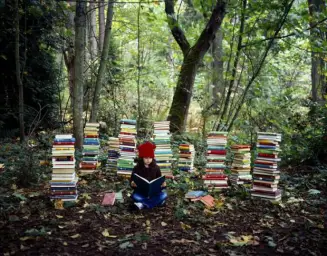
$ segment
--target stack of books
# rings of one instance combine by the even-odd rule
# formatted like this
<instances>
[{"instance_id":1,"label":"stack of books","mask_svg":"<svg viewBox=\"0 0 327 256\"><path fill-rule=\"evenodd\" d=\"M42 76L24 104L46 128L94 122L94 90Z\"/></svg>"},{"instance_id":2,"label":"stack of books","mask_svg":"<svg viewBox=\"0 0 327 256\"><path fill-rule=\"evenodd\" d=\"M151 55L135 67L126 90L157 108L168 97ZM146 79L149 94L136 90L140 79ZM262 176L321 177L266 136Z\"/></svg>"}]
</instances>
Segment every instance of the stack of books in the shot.
<instances>
[{"instance_id":1,"label":"stack of books","mask_svg":"<svg viewBox=\"0 0 327 256\"><path fill-rule=\"evenodd\" d=\"M170 142L171 136L169 131L170 121L162 121L158 122L154 122L154 126L153 141L156 146L155 153L155 157L157 164L160 168L162 175L166 175L166 178L173 178L172 170L171 168L173 155Z\"/></svg>"},{"instance_id":2,"label":"stack of books","mask_svg":"<svg viewBox=\"0 0 327 256\"><path fill-rule=\"evenodd\" d=\"M136 128L136 120L127 119L123 119L120 121L121 127L120 133L118 137L120 146L119 147L119 153L120 155L117 164L117 174L123 176L130 177L131 174L135 164L134 161L136 154L135 150L136 148L136 137L137 133Z\"/></svg>"},{"instance_id":3,"label":"stack of books","mask_svg":"<svg viewBox=\"0 0 327 256\"><path fill-rule=\"evenodd\" d=\"M229 177L231 184L240 185L250 186L252 185L251 164L251 152L250 154L251 149L250 145L234 145L232 146L231 147L231 152L233 155L233 160L231 170L231 174Z\"/></svg>"},{"instance_id":4,"label":"stack of books","mask_svg":"<svg viewBox=\"0 0 327 256\"><path fill-rule=\"evenodd\" d=\"M100 149L99 132L99 123L86 123L84 130L83 152L82 154L83 154L82 160L79 167L80 175L92 174L96 171L98 164L98 157Z\"/></svg>"},{"instance_id":5,"label":"stack of books","mask_svg":"<svg viewBox=\"0 0 327 256\"><path fill-rule=\"evenodd\" d=\"M278 156L280 150L281 134L276 133L272 133L258 132L257 145L256 144L257 150L256 158L254 162L253 173L253 185L251 193L252 196L270 200L273 201L279 201L281 198L281 190L277 188L280 178L280 171L278 167L278 162L281 160Z\"/></svg>"},{"instance_id":6,"label":"stack of books","mask_svg":"<svg viewBox=\"0 0 327 256\"><path fill-rule=\"evenodd\" d=\"M117 170L117 163L119 156L119 138L113 137L109 137L109 143L108 141L109 146L108 153L107 165L106 166L108 171L116 172Z\"/></svg>"},{"instance_id":7,"label":"stack of books","mask_svg":"<svg viewBox=\"0 0 327 256\"><path fill-rule=\"evenodd\" d=\"M202 178L204 181L204 185L209 189L216 190L220 190L228 187L228 178L225 174L226 165L225 164L227 151L226 150L227 138L228 132L220 132L212 131L208 133L207 142L207 152L206 157L207 161L206 165L205 174Z\"/></svg>"},{"instance_id":8,"label":"stack of books","mask_svg":"<svg viewBox=\"0 0 327 256\"><path fill-rule=\"evenodd\" d=\"M178 167L179 171L189 172L193 172L194 170L194 161L195 153L194 146L191 144L180 144L179 147L179 154Z\"/></svg>"},{"instance_id":9,"label":"stack of books","mask_svg":"<svg viewBox=\"0 0 327 256\"><path fill-rule=\"evenodd\" d=\"M50 182L51 190L50 199L60 199L64 201L74 201L78 198L77 188L77 184L78 178L75 172L75 148L74 150L75 138L70 134L64 134L60 135L56 135L53 143L52 152L52 176Z\"/></svg>"}]
</instances>

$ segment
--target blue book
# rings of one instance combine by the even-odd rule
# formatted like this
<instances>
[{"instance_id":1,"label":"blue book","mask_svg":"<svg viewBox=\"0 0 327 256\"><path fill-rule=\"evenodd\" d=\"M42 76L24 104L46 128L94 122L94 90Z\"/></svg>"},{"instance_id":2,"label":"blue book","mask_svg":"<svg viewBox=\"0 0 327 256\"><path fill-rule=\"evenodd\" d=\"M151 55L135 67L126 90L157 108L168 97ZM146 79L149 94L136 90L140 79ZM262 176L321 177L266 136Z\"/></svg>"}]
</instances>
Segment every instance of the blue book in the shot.
<instances>
[{"instance_id":1,"label":"blue book","mask_svg":"<svg viewBox=\"0 0 327 256\"><path fill-rule=\"evenodd\" d=\"M135 192L139 193L144 196L149 197L153 197L151 196L157 195L162 191L162 187L161 186L165 180L165 176L162 176L158 178L151 181L149 181L146 179L134 173L132 177L133 182L134 181L137 186L135 189Z\"/></svg>"}]
</instances>

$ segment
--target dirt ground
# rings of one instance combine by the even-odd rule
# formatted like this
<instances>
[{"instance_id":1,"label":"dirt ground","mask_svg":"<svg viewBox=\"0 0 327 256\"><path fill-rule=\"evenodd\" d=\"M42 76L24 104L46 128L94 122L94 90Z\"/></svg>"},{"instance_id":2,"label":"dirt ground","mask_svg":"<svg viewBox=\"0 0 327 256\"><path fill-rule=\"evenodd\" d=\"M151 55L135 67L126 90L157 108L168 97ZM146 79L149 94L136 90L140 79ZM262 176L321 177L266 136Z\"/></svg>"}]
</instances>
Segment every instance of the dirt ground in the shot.
<instances>
[{"instance_id":1,"label":"dirt ground","mask_svg":"<svg viewBox=\"0 0 327 256\"><path fill-rule=\"evenodd\" d=\"M280 185L283 190L283 199L281 203L273 203L264 200L254 199L243 189L230 189L221 193L211 194L218 200L215 209L207 209L199 202L190 202L183 198L185 193L177 182L168 189L169 198L165 207L138 211L133 209L129 195L130 191L126 182L113 175L99 174L80 181L79 188L79 201L75 204L65 204L63 209L56 209L48 197L49 185L46 183L36 189L0 188L0 255L7 255L326 255L327 246L326 207L326 174L304 168L286 170ZM124 202L108 207L100 206L104 192L123 190Z\"/></svg>"}]
</instances>

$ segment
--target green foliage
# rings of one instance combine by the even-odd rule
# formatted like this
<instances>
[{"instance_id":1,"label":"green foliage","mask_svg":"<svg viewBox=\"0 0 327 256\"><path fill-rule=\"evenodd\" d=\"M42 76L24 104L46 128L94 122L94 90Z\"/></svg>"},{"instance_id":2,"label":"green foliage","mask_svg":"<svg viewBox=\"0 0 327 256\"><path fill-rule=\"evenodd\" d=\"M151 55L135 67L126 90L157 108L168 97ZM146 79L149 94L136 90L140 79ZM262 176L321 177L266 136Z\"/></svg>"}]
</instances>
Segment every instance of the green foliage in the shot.
<instances>
[{"instance_id":1,"label":"green foliage","mask_svg":"<svg viewBox=\"0 0 327 256\"><path fill-rule=\"evenodd\" d=\"M7 185L14 184L21 187L27 187L32 186L38 184L41 180L45 178L44 174L48 167L40 166L40 159L44 159L44 155L41 155L40 148L36 147L35 145L26 143L22 144L12 143L3 143L0 148L0 158L2 158L5 165L5 171L0 177L0 183L3 185Z\"/></svg>"}]
</instances>

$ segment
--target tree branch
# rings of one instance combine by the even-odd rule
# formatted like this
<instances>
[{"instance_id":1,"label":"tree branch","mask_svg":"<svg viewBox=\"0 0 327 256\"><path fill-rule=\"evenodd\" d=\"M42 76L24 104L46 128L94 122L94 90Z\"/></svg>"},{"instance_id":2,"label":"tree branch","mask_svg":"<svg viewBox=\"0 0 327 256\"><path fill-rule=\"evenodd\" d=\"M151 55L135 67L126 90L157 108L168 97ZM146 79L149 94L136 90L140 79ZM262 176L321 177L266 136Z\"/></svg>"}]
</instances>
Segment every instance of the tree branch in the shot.
<instances>
[{"instance_id":1,"label":"tree branch","mask_svg":"<svg viewBox=\"0 0 327 256\"><path fill-rule=\"evenodd\" d=\"M274 42L274 40L277 36L285 23L288 15L293 4L295 0L291 0L289 5L286 8L284 12L280 22L277 27L275 32L274 35L269 42L267 47L266 48L262 58L261 58L253 75L246 86L244 93L240 99L240 103L237 108L235 113L231 121L228 125L228 131L232 128L233 124L236 119L243 104L248 91L250 87L256 78L259 74L262 68L268 54L268 53L272 46Z\"/></svg>"},{"instance_id":2,"label":"tree branch","mask_svg":"<svg viewBox=\"0 0 327 256\"><path fill-rule=\"evenodd\" d=\"M165 0L165 11L167 16L168 22L169 27L173 35L173 36L180 47L185 57L190 48L190 45L183 31L179 26L174 10L174 0Z\"/></svg>"},{"instance_id":3,"label":"tree branch","mask_svg":"<svg viewBox=\"0 0 327 256\"><path fill-rule=\"evenodd\" d=\"M226 12L226 2L223 0L217 0L216 6L215 7L212 12L211 16L205 28L202 32L199 38L195 44L192 48L192 51L196 51L199 55L204 54L210 46L210 44L213 40L218 29L220 27Z\"/></svg>"},{"instance_id":4,"label":"tree branch","mask_svg":"<svg viewBox=\"0 0 327 256\"><path fill-rule=\"evenodd\" d=\"M283 39L289 37L294 36L297 34L294 32L286 35L280 36L271 37L260 40L255 41L244 45L242 45L242 49L243 48L257 44L274 39ZM316 27L320 24L324 23L327 19L327 18L324 18L312 26L303 30L304 31L308 31Z\"/></svg>"}]
</instances>

